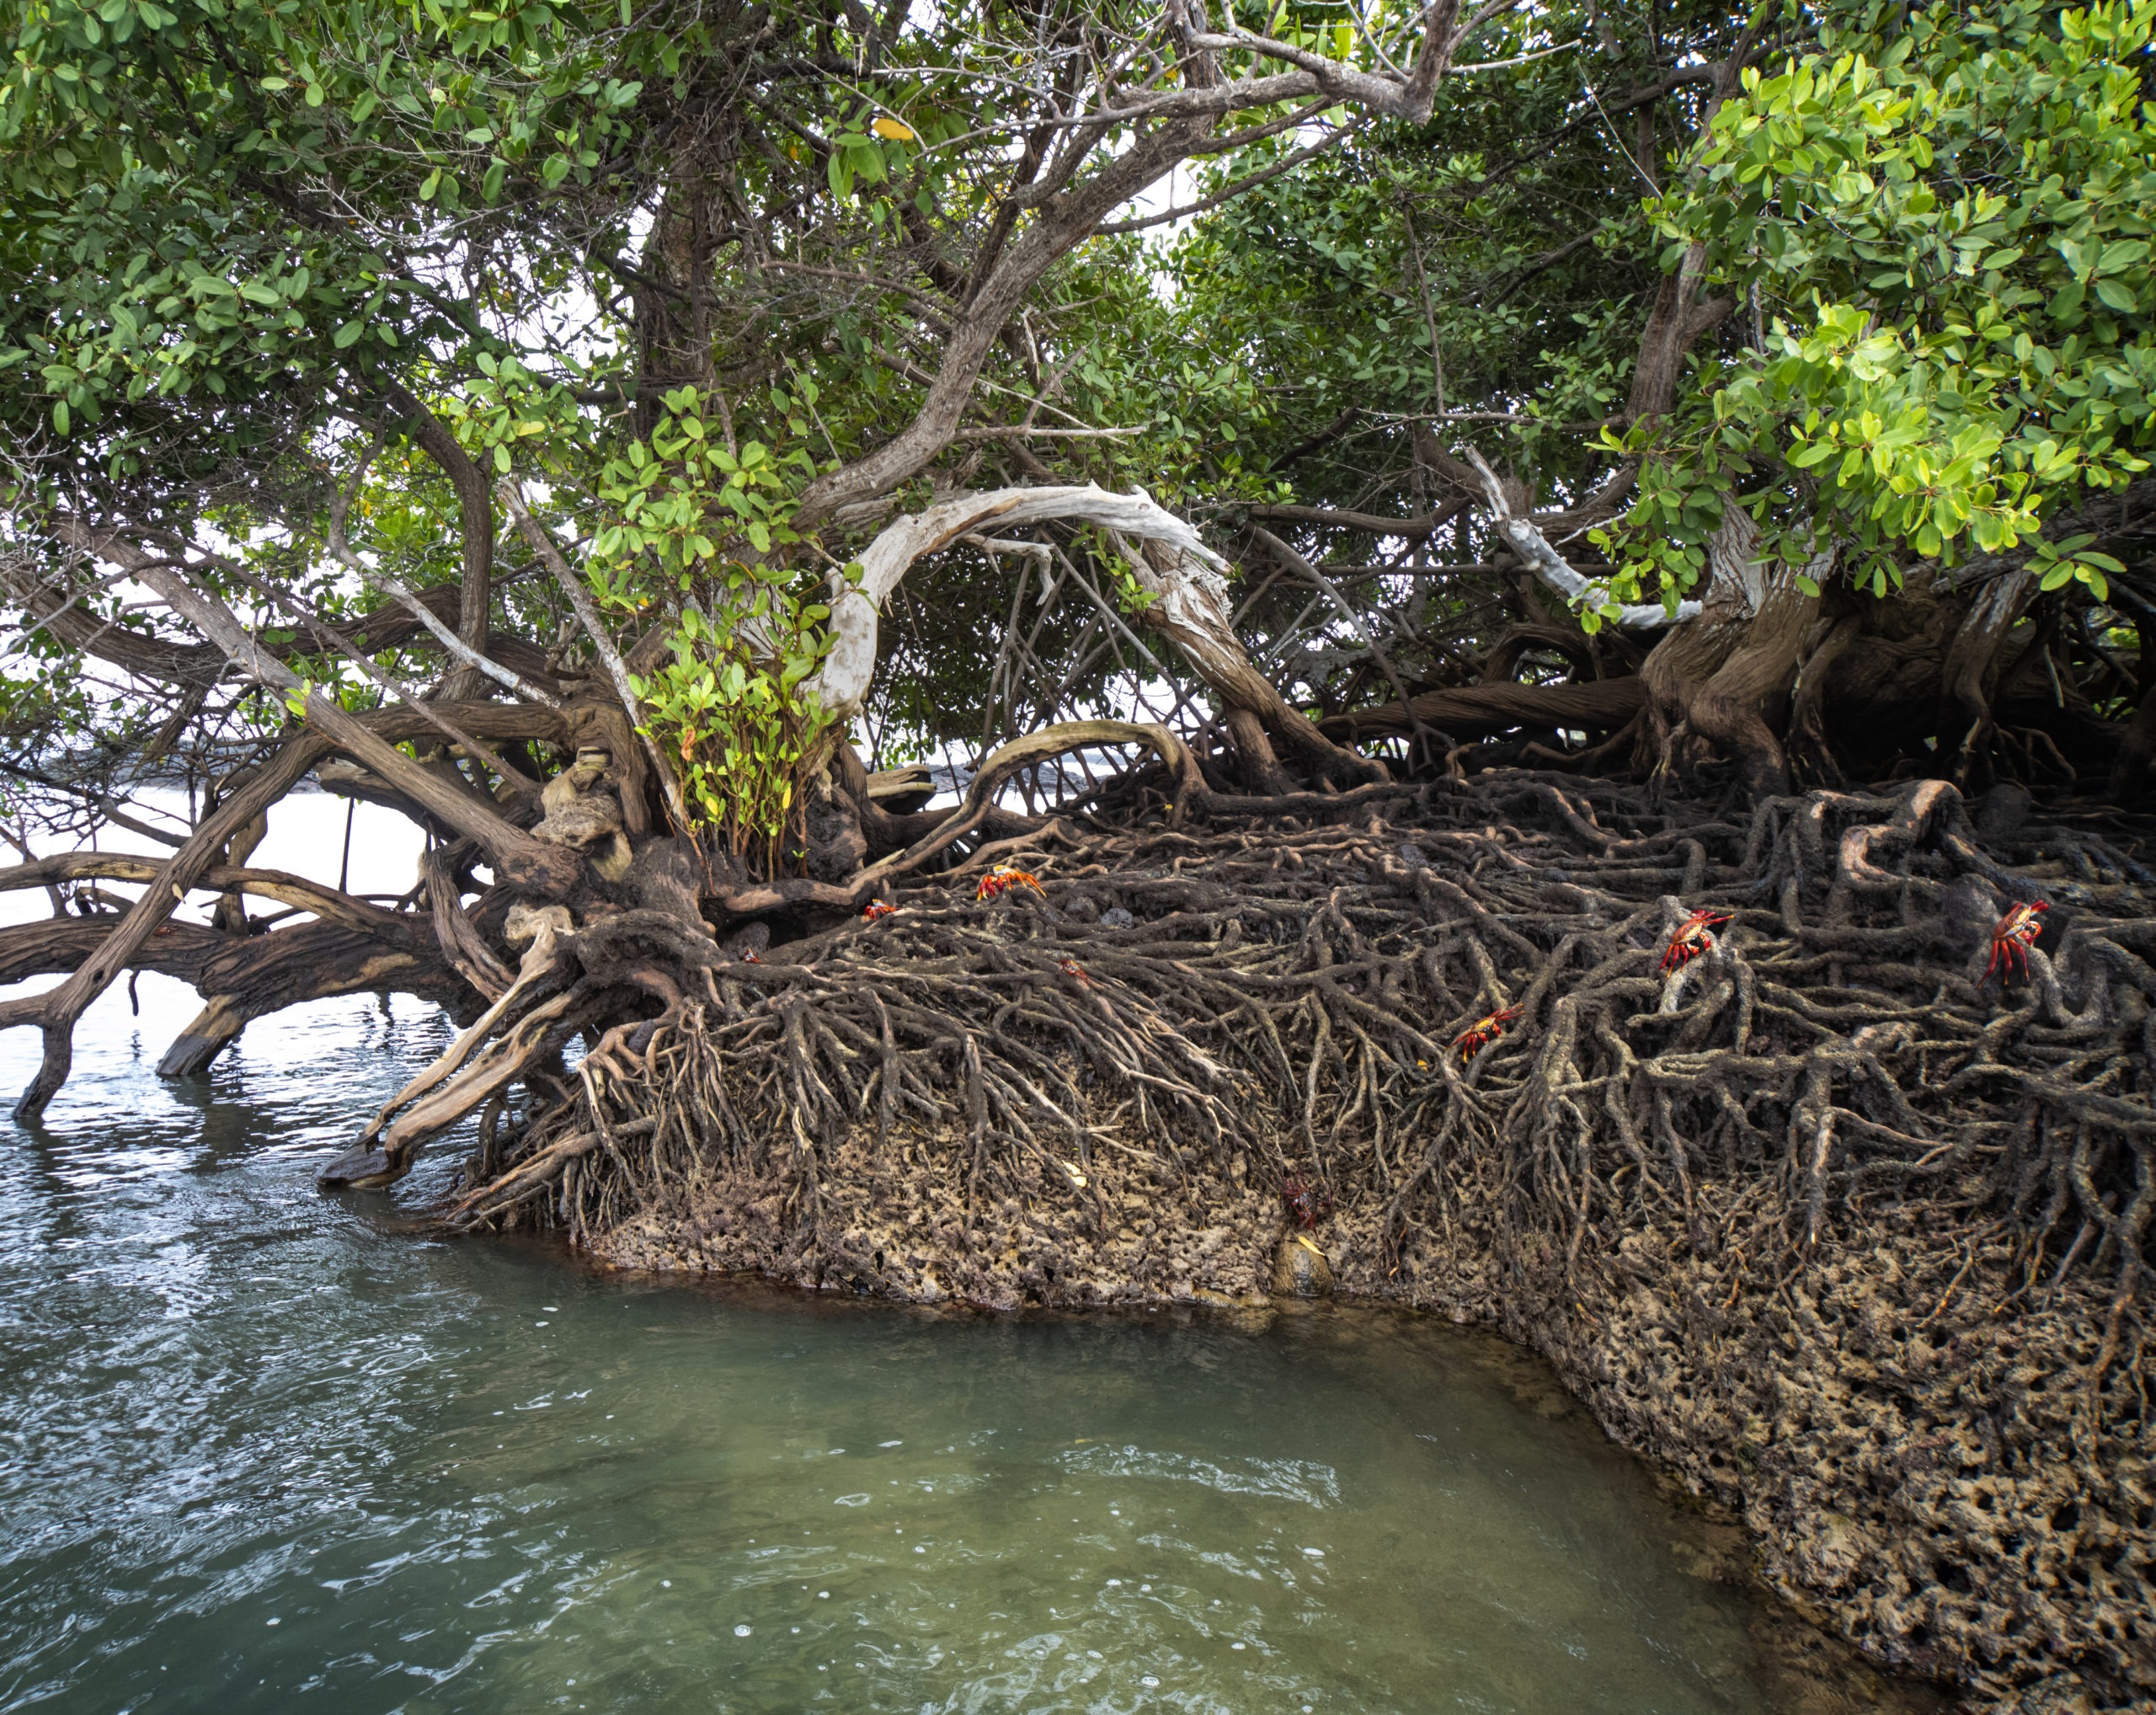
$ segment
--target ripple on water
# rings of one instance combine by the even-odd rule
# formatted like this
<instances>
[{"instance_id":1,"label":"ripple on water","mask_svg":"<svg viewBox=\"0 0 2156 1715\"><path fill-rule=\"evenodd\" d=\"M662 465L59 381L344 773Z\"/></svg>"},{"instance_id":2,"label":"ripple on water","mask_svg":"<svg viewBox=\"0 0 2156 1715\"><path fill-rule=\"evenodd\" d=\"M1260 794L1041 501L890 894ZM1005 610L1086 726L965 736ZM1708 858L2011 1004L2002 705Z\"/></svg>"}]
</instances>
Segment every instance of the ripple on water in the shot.
<instances>
[{"instance_id":1,"label":"ripple on water","mask_svg":"<svg viewBox=\"0 0 2156 1715\"><path fill-rule=\"evenodd\" d=\"M312 1167L447 1038L440 1016L408 1002L325 1002L262 1026L205 1081L164 1087L150 1069L193 1002L144 980L142 1019L109 996L84 1028L79 1072L39 1133L10 1135L0 1156L0 1710L282 1711L302 1692L323 1711L851 1710L1726 1712L1870 1707L1871 1682L1797 1670L1785 1624L1737 1589L1688 1573L1732 1558L1711 1525L1662 1504L1647 1476L1575 1416L1547 1417L1518 1398L1540 1375L1504 1349L1411 1319L1329 1309L1258 1327L1190 1317L1000 1321L592 1278L526 1244L440 1242L397 1229L397 1215L440 1190L453 1142L398 1199L316 1193ZM0 1082L29 1076L20 1035L0 1040Z\"/></svg>"},{"instance_id":2,"label":"ripple on water","mask_svg":"<svg viewBox=\"0 0 2156 1715\"><path fill-rule=\"evenodd\" d=\"M1092 1447L1061 1453L1058 1461L1069 1469L1114 1477L1145 1478L1192 1483L1223 1493L1263 1496L1318 1507L1338 1504L1340 1495L1337 1474L1329 1466L1297 1460L1252 1458L1226 1464L1184 1453L1125 1445L1119 1447Z\"/></svg>"}]
</instances>

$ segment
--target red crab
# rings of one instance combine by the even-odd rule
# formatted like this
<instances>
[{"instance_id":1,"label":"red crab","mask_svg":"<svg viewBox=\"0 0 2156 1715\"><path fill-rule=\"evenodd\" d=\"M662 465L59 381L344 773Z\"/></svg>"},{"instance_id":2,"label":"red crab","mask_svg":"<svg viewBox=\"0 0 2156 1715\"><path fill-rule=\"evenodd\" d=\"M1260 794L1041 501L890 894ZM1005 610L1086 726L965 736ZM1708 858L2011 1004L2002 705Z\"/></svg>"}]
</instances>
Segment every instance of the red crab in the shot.
<instances>
[{"instance_id":1,"label":"red crab","mask_svg":"<svg viewBox=\"0 0 2156 1715\"><path fill-rule=\"evenodd\" d=\"M1309 1186L1299 1177L1290 1177L1282 1183L1281 1194L1289 1212L1300 1228L1306 1231L1315 1228L1318 1222L1333 1206L1331 1199L1318 1189Z\"/></svg>"},{"instance_id":2,"label":"red crab","mask_svg":"<svg viewBox=\"0 0 2156 1715\"><path fill-rule=\"evenodd\" d=\"M1660 969L1666 974L1678 971L1696 958L1712 950L1717 943L1712 931L1732 921L1732 915L1703 909L1694 911L1675 932L1660 961Z\"/></svg>"},{"instance_id":3,"label":"red crab","mask_svg":"<svg viewBox=\"0 0 2156 1715\"><path fill-rule=\"evenodd\" d=\"M894 913L899 909L894 903L880 899L870 900L863 910L862 916L865 922L873 922Z\"/></svg>"},{"instance_id":4,"label":"red crab","mask_svg":"<svg viewBox=\"0 0 2156 1715\"><path fill-rule=\"evenodd\" d=\"M1503 1035L1508 1026L1520 1016L1521 1007L1514 1006L1497 1010L1478 1020L1454 1040L1453 1046L1464 1065L1471 1061L1481 1050Z\"/></svg>"},{"instance_id":5,"label":"red crab","mask_svg":"<svg viewBox=\"0 0 2156 1715\"><path fill-rule=\"evenodd\" d=\"M754 964L760 964L763 962L758 952L753 948L747 948L743 949L740 954L740 962Z\"/></svg>"},{"instance_id":6,"label":"red crab","mask_svg":"<svg viewBox=\"0 0 2156 1715\"><path fill-rule=\"evenodd\" d=\"M2027 975L2027 953L2041 934L2041 914L2048 910L2048 901L2015 902L1995 926L1991 940L1991 957L1985 973L1986 979L2002 969L2010 975L2018 959L2024 979Z\"/></svg>"},{"instance_id":7,"label":"red crab","mask_svg":"<svg viewBox=\"0 0 2156 1715\"><path fill-rule=\"evenodd\" d=\"M1029 888L1037 894L1044 894L1038 878L1030 873L1008 866L999 865L981 878L975 897L979 900L994 900L1020 886Z\"/></svg>"},{"instance_id":8,"label":"red crab","mask_svg":"<svg viewBox=\"0 0 2156 1715\"><path fill-rule=\"evenodd\" d=\"M1072 978L1082 987L1091 988L1091 981L1081 965L1074 959L1065 959L1059 962L1059 969L1065 975Z\"/></svg>"}]
</instances>

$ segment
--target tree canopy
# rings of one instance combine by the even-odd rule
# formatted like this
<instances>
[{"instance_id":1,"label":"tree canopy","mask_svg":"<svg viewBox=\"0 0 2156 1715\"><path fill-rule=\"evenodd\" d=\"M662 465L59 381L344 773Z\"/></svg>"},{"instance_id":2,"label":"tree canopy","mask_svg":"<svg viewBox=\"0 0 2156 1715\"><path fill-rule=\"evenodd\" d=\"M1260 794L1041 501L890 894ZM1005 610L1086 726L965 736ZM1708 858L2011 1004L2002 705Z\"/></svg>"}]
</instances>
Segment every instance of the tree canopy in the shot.
<instances>
[{"instance_id":1,"label":"tree canopy","mask_svg":"<svg viewBox=\"0 0 2156 1715\"><path fill-rule=\"evenodd\" d=\"M1831 1500L1833 1536L1773 1526L1790 1579L1913 1671L2146 1707L2146 1353L2152 1226L2150 820L2126 809L2156 764L2154 0L0 0L0 828L52 916L0 927L0 1027L42 1033L27 1123L67 1080L77 1020L123 972L163 972L202 996L159 1071L200 1073L256 1021L299 1002L396 988L441 1004L460 1034L321 1173L330 1184L387 1187L455 1127L472 1148L435 1213L450 1226L546 1226L617 1262L764 1270L807 1285L1016 1306L1198 1290L1269 1236L1292 1286L1331 1228L1349 1288L1536 1325L1621 1413L1650 1397L1755 1520ZM387 808L426 831L411 889L386 898L252 863L280 799L315 788ZM1882 1424L1915 1448L1898 1484L1872 1482Z\"/></svg>"},{"instance_id":2,"label":"tree canopy","mask_svg":"<svg viewBox=\"0 0 2156 1715\"><path fill-rule=\"evenodd\" d=\"M449 906L493 882L568 897L611 830L550 840L547 782L606 778L627 854L653 836L693 841L712 921L851 900L890 859L919 868L1075 795L1096 804L1186 764L1213 793L1262 797L1519 765L1645 773L1753 793L1917 772L2138 789L2156 748L2146 637L2151 297L2150 0L2074 8L1606 3L947 6L526 0L17 0L0 88L0 413L12 626L0 691L15 833L144 822L129 793L183 776L200 813L287 772L403 808L459 854ZM901 767L939 754L972 771L1017 742L981 822L943 837ZM1071 724L1125 716L1189 751L1049 736Z\"/></svg>"}]
</instances>

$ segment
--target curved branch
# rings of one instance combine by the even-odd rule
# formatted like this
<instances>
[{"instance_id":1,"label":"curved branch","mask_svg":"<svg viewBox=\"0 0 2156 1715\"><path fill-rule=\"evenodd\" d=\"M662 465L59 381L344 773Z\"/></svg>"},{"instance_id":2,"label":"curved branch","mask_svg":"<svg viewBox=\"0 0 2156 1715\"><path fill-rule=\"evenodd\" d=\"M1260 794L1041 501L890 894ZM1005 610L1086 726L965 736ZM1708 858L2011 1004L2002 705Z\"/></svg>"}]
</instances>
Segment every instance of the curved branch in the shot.
<instances>
[{"instance_id":1,"label":"curved branch","mask_svg":"<svg viewBox=\"0 0 2156 1715\"><path fill-rule=\"evenodd\" d=\"M810 687L825 710L846 720L862 708L877 661L879 612L912 564L926 555L983 531L1052 522L1092 524L1125 540L1125 558L1152 601L1135 617L1171 640L1230 711L1251 714L1277 744L1323 774L1360 781L1387 778L1383 765L1340 749L1289 705L1251 660L1234 633L1225 578L1227 562L1203 542L1193 526L1161 507L1140 489L1124 496L1090 485L1014 488L959 495L885 526L860 558L862 576L857 586L833 579L832 648Z\"/></svg>"},{"instance_id":2,"label":"curved branch","mask_svg":"<svg viewBox=\"0 0 2156 1715\"><path fill-rule=\"evenodd\" d=\"M1112 745L1141 744L1155 751L1178 783L1171 824L1179 823L1190 796L1205 793L1203 780L1188 749L1168 728L1156 724L1102 720L1059 724L1015 740L993 752L973 778L959 805L934 831L909 847L866 868L856 886L864 898L882 881L913 870L979 825L986 819L1003 784L1025 768L1070 751Z\"/></svg>"},{"instance_id":3,"label":"curved branch","mask_svg":"<svg viewBox=\"0 0 2156 1715\"><path fill-rule=\"evenodd\" d=\"M844 721L861 711L875 671L881 609L915 562L972 534L1051 521L1086 523L1139 538L1161 540L1214 567L1225 567L1191 526L1161 508L1140 490L1123 497L1090 485L1023 487L961 494L887 526L858 558L862 574L857 586L834 577L830 649L817 675L808 682L825 712Z\"/></svg>"},{"instance_id":4,"label":"curved branch","mask_svg":"<svg viewBox=\"0 0 2156 1715\"><path fill-rule=\"evenodd\" d=\"M241 893L270 899L322 918L380 934L402 934L411 930L409 919L339 890L286 872L219 866L206 870L195 879L195 890L222 893ZM147 884L156 882L164 865L157 858L131 854L84 852L52 856L0 871L0 892L84 879L103 879Z\"/></svg>"}]
</instances>

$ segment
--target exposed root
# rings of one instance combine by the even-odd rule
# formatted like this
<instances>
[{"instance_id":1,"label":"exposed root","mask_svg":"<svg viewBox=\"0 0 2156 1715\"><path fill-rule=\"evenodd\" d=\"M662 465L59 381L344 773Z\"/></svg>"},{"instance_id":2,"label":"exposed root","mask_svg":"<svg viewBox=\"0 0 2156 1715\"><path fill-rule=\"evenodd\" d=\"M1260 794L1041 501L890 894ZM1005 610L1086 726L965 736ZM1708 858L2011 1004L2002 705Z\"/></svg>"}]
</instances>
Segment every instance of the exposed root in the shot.
<instances>
[{"instance_id":1,"label":"exposed root","mask_svg":"<svg viewBox=\"0 0 2156 1715\"><path fill-rule=\"evenodd\" d=\"M1343 1286L1497 1321L1549 1351L1614 1429L1748 1509L1774 1575L1903 1665L1998 1689L2067 1659L2105 1697L2156 1690L2146 1344L2156 1130L2150 1100L2156 944L2143 849L2112 820L2031 824L1986 847L1951 786L1772 799L1739 819L1662 806L1641 792L1497 774L1469 783L1390 789L1269 824L1102 833L1073 824L977 850L958 872L901 894L897 914L766 948L754 965L713 953L642 980L647 1017L607 1029L565 1087L539 1081L520 1117L488 1132L453 1218L462 1223L553 1224L608 1255L769 1268L809 1284L1001 1303L1263 1291L1290 1176L1333 1202L1318 1232ZM2052 902L2025 980L1983 978L1991 927L2015 899ZM1701 906L1730 916L1710 951L1668 976L1657 967L1672 932ZM991 861L1036 872L1048 891L975 904L971 881ZM1465 1061L1453 1039L1476 1019L1517 1007L1507 1032Z\"/></svg>"},{"instance_id":2,"label":"exposed root","mask_svg":"<svg viewBox=\"0 0 2156 1715\"><path fill-rule=\"evenodd\" d=\"M558 906L532 911L519 907L510 925L512 938L531 941L519 974L489 1008L431 1064L382 1107L362 1131L355 1149L324 1167L319 1176L323 1183L369 1187L384 1185L402 1176L421 1145L500 1094L508 1084L544 1056L555 1056L578 1026L560 1022L589 991L556 992L534 1003L536 996L557 986L564 965L558 938L568 932L568 914ZM488 1035L514 1012L516 1020L505 1035L490 1043Z\"/></svg>"}]
</instances>

